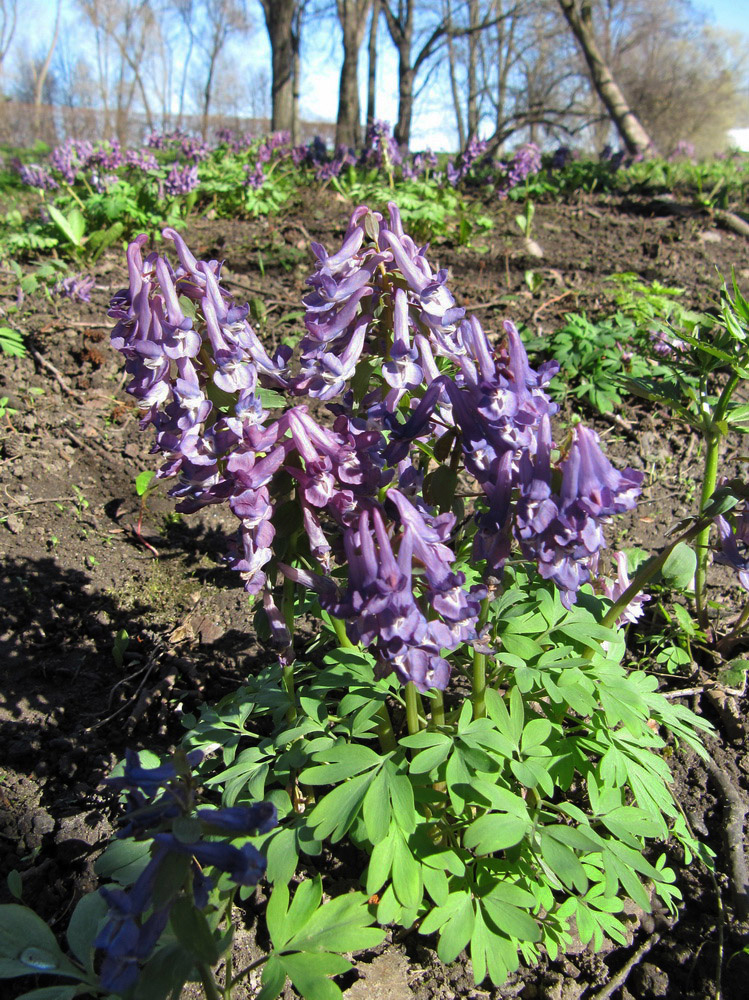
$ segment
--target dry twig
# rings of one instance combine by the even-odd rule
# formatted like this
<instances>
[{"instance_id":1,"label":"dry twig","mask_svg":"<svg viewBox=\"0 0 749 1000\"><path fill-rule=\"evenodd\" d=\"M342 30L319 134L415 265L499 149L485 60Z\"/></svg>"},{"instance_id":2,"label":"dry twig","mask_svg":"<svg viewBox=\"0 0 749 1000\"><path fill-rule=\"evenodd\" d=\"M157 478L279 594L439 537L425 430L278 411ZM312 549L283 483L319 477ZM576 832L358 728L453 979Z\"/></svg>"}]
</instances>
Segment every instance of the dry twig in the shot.
<instances>
[{"instance_id":1,"label":"dry twig","mask_svg":"<svg viewBox=\"0 0 749 1000\"><path fill-rule=\"evenodd\" d=\"M742 920L749 916L749 868L744 850L744 829L747 807L738 789L726 771L718 766L712 757L708 756L706 760L706 767L709 775L718 787L726 803L726 813L723 823L730 868L732 894L737 917Z\"/></svg>"},{"instance_id":2,"label":"dry twig","mask_svg":"<svg viewBox=\"0 0 749 1000\"><path fill-rule=\"evenodd\" d=\"M616 990L623 986L632 970L653 947L659 943L661 937L660 933L655 932L639 947L623 967L606 986L591 996L589 1000L608 1000Z\"/></svg>"}]
</instances>

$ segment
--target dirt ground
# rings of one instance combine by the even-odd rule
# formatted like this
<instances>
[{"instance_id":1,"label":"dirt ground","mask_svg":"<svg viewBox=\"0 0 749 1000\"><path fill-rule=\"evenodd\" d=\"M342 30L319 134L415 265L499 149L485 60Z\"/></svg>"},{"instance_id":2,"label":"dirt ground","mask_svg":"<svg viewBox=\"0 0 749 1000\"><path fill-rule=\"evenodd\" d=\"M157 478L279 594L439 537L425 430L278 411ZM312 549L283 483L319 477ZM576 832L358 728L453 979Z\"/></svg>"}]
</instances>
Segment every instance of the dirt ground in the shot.
<instances>
[{"instance_id":1,"label":"dirt ground","mask_svg":"<svg viewBox=\"0 0 749 1000\"><path fill-rule=\"evenodd\" d=\"M221 558L235 519L216 509L178 519L161 489L141 512L133 478L153 465L149 433L138 432L136 410L124 391L119 357L109 348L106 311L111 294L126 283L124 253L111 250L95 267L96 285L89 304L35 295L22 302L20 323L30 350L22 360L0 355L0 393L17 412L3 419L0 435L0 903L9 901L4 875L14 868L22 874L25 900L60 929L78 897L96 885L91 865L113 830L112 797L102 792L101 781L128 745L166 751L181 738L180 715L235 688L267 654L254 636L247 598L236 575L224 568ZM705 1000L721 986L726 1000L747 996L749 929L733 912L731 868L723 840L730 805L725 789L692 754L678 752L673 760L677 795L694 827L718 855L716 877L674 855L684 899L677 921L665 914L632 915L632 946L593 954L585 949L519 974L501 988L474 987L466 959L444 968L435 957L433 939L395 932L377 952L364 956L345 982L351 1000L473 997L569 1000L592 998ZM714 301L720 271L749 291L747 239L712 224L709 218L645 199L585 198L576 204L537 206L534 236L546 254L539 260L524 257L511 204L495 206L495 228L470 249L436 241L429 259L451 269L451 287L459 303L475 310L490 332L506 317L542 333L558 328L566 311L612 312L609 274L626 271L686 289L683 304L703 309ZM227 285L240 299L262 299L268 315L258 329L272 342L300 327L299 302L311 264L310 238L337 249L350 208L328 193L312 207L302 205L278 219L228 222L199 218L187 229L186 240L197 256L225 259ZM668 525L692 509L701 455L684 430L649 405L633 404L621 412L626 423L594 422L616 462L647 469L645 496L621 544L657 548ZM694 703L717 727L709 752L744 801L749 793L749 742L742 716L729 726L706 699ZM740 608L741 591L725 573L711 594L727 614ZM359 856L339 859L332 881L358 876L365 864ZM131 640L120 667L113 656L115 635L124 628ZM531 296L523 278L528 267L542 274L544 284ZM605 992L634 955L636 959L623 987ZM16 289L8 286L4 306L16 301ZM142 513L142 540L134 531Z\"/></svg>"}]
</instances>

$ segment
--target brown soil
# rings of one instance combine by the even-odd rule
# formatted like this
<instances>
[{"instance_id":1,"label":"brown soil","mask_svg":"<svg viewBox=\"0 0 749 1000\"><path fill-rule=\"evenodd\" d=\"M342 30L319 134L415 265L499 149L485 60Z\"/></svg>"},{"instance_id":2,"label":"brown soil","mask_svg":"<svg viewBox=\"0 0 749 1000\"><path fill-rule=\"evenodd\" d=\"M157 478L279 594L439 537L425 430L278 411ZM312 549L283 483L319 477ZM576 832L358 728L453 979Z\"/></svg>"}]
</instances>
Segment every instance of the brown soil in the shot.
<instances>
[{"instance_id":1,"label":"brown soil","mask_svg":"<svg viewBox=\"0 0 749 1000\"><path fill-rule=\"evenodd\" d=\"M101 780L128 746L167 750L181 738L180 715L235 688L266 654L256 639L241 582L220 561L234 518L216 509L177 520L163 491L151 497L143 513L142 543L133 531L140 513L133 477L152 466L149 435L138 432L135 408L122 389L120 359L108 348L106 311L110 295L126 283L124 254L112 252L96 266L97 284L90 305L34 296L23 302L19 321L32 352L24 359L1 358L0 393L17 412L4 420L0 435L0 602L4 611L0 624L0 875L16 868L22 874L25 900L60 930L79 895L95 886L92 863L111 833L111 797L101 792ZM745 239L687 211L677 215L647 200L609 198L537 207L534 236L546 254L542 260L525 258L512 220L517 206L497 206L494 229L472 249L436 241L429 258L452 270L451 286L459 302L475 309L489 331L507 317L549 333L567 311L611 312L610 274L624 270L686 289L684 305L705 309L715 298L718 271L749 287ZM632 914L633 945L594 955L585 950L521 973L499 990L474 986L464 961L444 969L426 940L414 932L363 958L349 984L352 997L507 997L576 999L595 995L655 931L661 938L635 967L615 998L703 998L715 995L719 968L726 1000L745 996L748 930L733 914L730 866L723 841L728 801L694 756L678 752L675 758L676 791L693 825L717 854L715 880L694 860L688 867L675 855L684 899L678 920ZM225 258L229 285L242 298L261 298L268 310L262 333L274 341L300 328L299 301L309 267L309 238L335 248L345 228L349 207L325 194L312 209L302 205L279 220L229 221L198 219L185 235L197 256ZM596 423L613 456L648 471L644 503L626 529L624 543L653 549L662 543L664 529L692 509L701 466L698 444L651 406L633 404L621 413L632 429L608 420ZM718 727L709 750L744 798L749 788L749 740L741 717L729 728L706 699L696 704ZM720 576L712 594L728 617L743 599L730 574ZM111 654L116 635L125 628L131 641L120 668ZM523 274L531 267L545 278L535 298L527 291ZM359 876L361 859L341 860L340 877ZM0 901L10 901L1 880Z\"/></svg>"}]
</instances>

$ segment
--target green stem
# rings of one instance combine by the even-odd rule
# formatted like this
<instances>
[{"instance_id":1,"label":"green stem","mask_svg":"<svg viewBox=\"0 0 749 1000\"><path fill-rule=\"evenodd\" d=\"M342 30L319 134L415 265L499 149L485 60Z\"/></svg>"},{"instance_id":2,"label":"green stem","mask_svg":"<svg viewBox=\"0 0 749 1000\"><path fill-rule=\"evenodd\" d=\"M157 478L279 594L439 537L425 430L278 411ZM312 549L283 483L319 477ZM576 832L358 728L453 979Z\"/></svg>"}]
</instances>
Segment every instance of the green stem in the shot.
<instances>
[{"instance_id":1,"label":"green stem","mask_svg":"<svg viewBox=\"0 0 749 1000\"><path fill-rule=\"evenodd\" d=\"M70 185L66 184L67 190L72 197L78 205L83 211L85 214L85 206L79 197Z\"/></svg>"},{"instance_id":2,"label":"green stem","mask_svg":"<svg viewBox=\"0 0 749 1000\"><path fill-rule=\"evenodd\" d=\"M475 650L473 656L472 694L473 710L473 720L485 717L486 713L485 699L486 691L486 655ZM482 602L478 622L478 632L487 621L491 597L487 596Z\"/></svg>"},{"instance_id":3,"label":"green stem","mask_svg":"<svg viewBox=\"0 0 749 1000\"><path fill-rule=\"evenodd\" d=\"M705 603L705 588L708 554L709 550L708 546L711 521L697 535L695 539L695 547L697 558L697 565L695 577L695 599L698 619L702 628L706 630L709 625ZM720 454L721 434L713 432L707 437L707 447L699 510L701 514L715 490L717 479L718 463Z\"/></svg>"},{"instance_id":4,"label":"green stem","mask_svg":"<svg viewBox=\"0 0 749 1000\"><path fill-rule=\"evenodd\" d=\"M271 956L269 955L263 955L239 971L228 984L229 995L235 986L239 984L243 978L256 968L268 961Z\"/></svg>"},{"instance_id":5,"label":"green stem","mask_svg":"<svg viewBox=\"0 0 749 1000\"><path fill-rule=\"evenodd\" d=\"M701 517L689 529L680 535L664 548L661 553L644 564L636 574L631 583L612 606L601 621L601 626L608 627L614 625L622 612L662 567L675 547L682 542L689 542L712 523L712 518ZM588 659L592 657L595 651L592 646L587 648L585 655Z\"/></svg>"},{"instance_id":6,"label":"green stem","mask_svg":"<svg viewBox=\"0 0 749 1000\"><path fill-rule=\"evenodd\" d=\"M222 1000L221 992L216 983L210 967L202 963L198 965L199 974L205 992L206 1000Z\"/></svg>"},{"instance_id":7,"label":"green stem","mask_svg":"<svg viewBox=\"0 0 749 1000\"><path fill-rule=\"evenodd\" d=\"M289 699L290 704L286 714L287 721L292 724L297 717L297 711L295 699L294 666L293 662L283 666L283 675L282 679L283 687Z\"/></svg>"},{"instance_id":8,"label":"green stem","mask_svg":"<svg viewBox=\"0 0 749 1000\"><path fill-rule=\"evenodd\" d=\"M434 727L444 727L446 723L445 714L445 709L443 692L439 689L435 689L432 694L431 699L431 720Z\"/></svg>"},{"instance_id":9,"label":"green stem","mask_svg":"<svg viewBox=\"0 0 749 1000\"><path fill-rule=\"evenodd\" d=\"M381 748L384 753L389 753L397 749L397 741L388 709L386 703L382 702L375 715L376 719L378 720L377 731Z\"/></svg>"},{"instance_id":10,"label":"green stem","mask_svg":"<svg viewBox=\"0 0 749 1000\"><path fill-rule=\"evenodd\" d=\"M283 586L283 595L282 604L284 619L291 636L293 640L295 625L295 593L296 583L291 579L285 576Z\"/></svg>"},{"instance_id":11,"label":"green stem","mask_svg":"<svg viewBox=\"0 0 749 1000\"><path fill-rule=\"evenodd\" d=\"M419 718L419 693L414 683L410 681L406 684L405 693L407 724L409 735L417 734L421 729Z\"/></svg>"},{"instance_id":12,"label":"green stem","mask_svg":"<svg viewBox=\"0 0 749 1000\"><path fill-rule=\"evenodd\" d=\"M345 627L345 623L341 620L331 616L331 622L339 643L340 648L351 649L355 648L354 644L348 638Z\"/></svg>"}]
</instances>

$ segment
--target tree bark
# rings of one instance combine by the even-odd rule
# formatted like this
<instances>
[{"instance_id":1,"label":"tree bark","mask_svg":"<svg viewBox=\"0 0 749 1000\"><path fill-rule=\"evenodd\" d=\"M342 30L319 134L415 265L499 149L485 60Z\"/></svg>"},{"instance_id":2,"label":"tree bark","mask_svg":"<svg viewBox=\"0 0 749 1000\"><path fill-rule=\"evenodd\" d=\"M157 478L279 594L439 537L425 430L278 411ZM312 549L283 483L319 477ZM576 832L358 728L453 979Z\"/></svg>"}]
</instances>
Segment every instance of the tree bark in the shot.
<instances>
[{"instance_id":1,"label":"tree bark","mask_svg":"<svg viewBox=\"0 0 749 1000\"><path fill-rule=\"evenodd\" d=\"M561 9L581 49L586 62L593 87L607 110L629 153L634 155L651 156L655 154L654 144L628 103L598 47L593 31L592 22L591 0L558 0Z\"/></svg>"},{"instance_id":2,"label":"tree bark","mask_svg":"<svg viewBox=\"0 0 749 1000\"><path fill-rule=\"evenodd\" d=\"M452 35L452 12L450 0L445 0L445 15L448 26L447 45L449 77L458 134L458 145L461 150L465 148L466 138L464 121L461 102L461 96L457 76L457 60Z\"/></svg>"},{"instance_id":3,"label":"tree bark","mask_svg":"<svg viewBox=\"0 0 749 1000\"><path fill-rule=\"evenodd\" d=\"M360 109L358 81L358 69L359 55L366 26L367 15L371 0L337 0L338 13L343 35L344 57L341 72L339 90L339 100L335 141L337 146L342 145L354 148L359 145L361 138Z\"/></svg>"},{"instance_id":4,"label":"tree bark","mask_svg":"<svg viewBox=\"0 0 749 1000\"><path fill-rule=\"evenodd\" d=\"M478 0L469 0L469 25L470 33L468 37L468 92L467 115L467 140L476 137L478 133L479 123L477 62L479 39L478 29L479 21L479 11Z\"/></svg>"},{"instance_id":5,"label":"tree bark","mask_svg":"<svg viewBox=\"0 0 749 1000\"><path fill-rule=\"evenodd\" d=\"M35 83L34 103L35 107L34 118L35 130L38 132L40 124L42 99L45 80L48 74L54 51L58 40L61 14L61 0L57 0L56 17L52 39L44 61L38 73Z\"/></svg>"},{"instance_id":6,"label":"tree bark","mask_svg":"<svg viewBox=\"0 0 749 1000\"><path fill-rule=\"evenodd\" d=\"M272 55L272 114L271 127L273 131L294 131L294 52L295 48L293 26L297 0L261 0L271 45Z\"/></svg>"},{"instance_id":7,"label":"tree bark","mask_svg":"<svg viewBox=\"0 0 749 1000\"><path fill-rule=\"evenodd\" d=\"M368 45L368 95L366 125L369 130L375 120L376 108L376 77L377 55L377 34L381 4L381 0L373 0L372 13Z\"/></svg>"}]
</instances>

